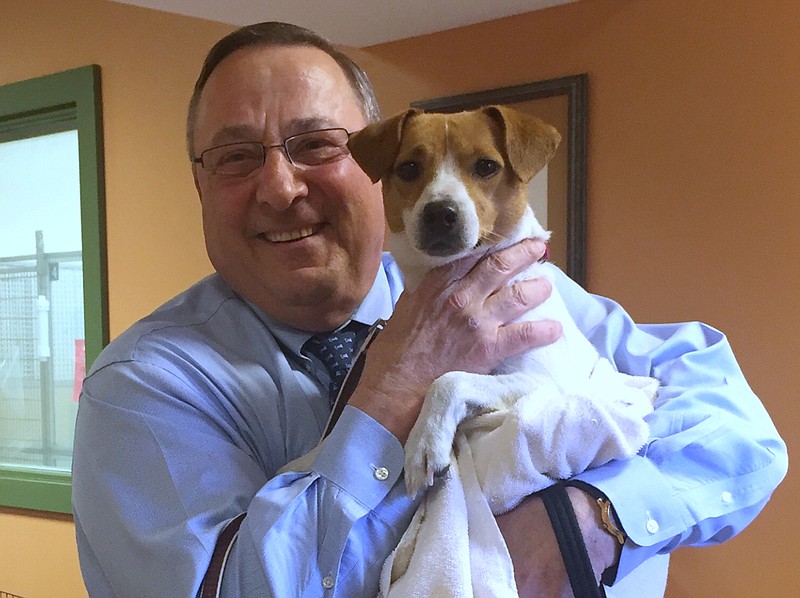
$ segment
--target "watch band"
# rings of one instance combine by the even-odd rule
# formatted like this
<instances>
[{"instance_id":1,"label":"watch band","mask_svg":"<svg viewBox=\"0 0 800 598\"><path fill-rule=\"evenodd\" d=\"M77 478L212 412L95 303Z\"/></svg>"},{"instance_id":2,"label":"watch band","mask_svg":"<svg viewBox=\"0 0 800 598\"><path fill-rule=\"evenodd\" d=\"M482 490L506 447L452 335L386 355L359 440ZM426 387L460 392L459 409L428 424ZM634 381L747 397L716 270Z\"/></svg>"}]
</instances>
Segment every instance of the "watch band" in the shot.
<instances>
[{"instance_id":1,"label":"watch band","mask_svg":"<svg viewBox=\"0 0 800 598\"><path fill-rule=\"evenodd\" d=\"M591 563L575 513L565 487L562 483L557 483L537 493L543 502L552 526L563 560L574 596L581 598L599 598L605 596L605 591L595 578Z\"/></svg>"},{"instance_id":2,"label":"watch band","mask_svg":"<svg viewBox=\"0 0 800 598\"><path fill-rule=\"evenodd\" d=\"M619 544L623 545L627 539L627 535L619 524L612 505L607 496L595 487L587 483L580 480L570 480L563 483L567 486L572 486L581 490L590 496L597 502L603 527L606 532L615 537Z\"/></svg>"}]
</instances>

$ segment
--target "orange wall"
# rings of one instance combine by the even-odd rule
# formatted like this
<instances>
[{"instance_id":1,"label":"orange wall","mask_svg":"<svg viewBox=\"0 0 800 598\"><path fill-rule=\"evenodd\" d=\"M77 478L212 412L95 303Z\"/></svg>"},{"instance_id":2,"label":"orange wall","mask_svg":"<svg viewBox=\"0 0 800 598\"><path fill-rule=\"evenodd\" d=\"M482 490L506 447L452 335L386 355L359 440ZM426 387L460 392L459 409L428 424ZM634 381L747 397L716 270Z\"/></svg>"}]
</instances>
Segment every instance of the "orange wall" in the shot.
<instances>
[{"instance_id":1,"label":"orange wall","mask_svg":"<svg viewBox=\"0 0 800 598\"><path fill-rule=\"evenodd\" d=\"M795 405L791 358L800 354L800 325L795 318L777 318L800 309L800 261L792 255L800 250L800 170L796 146L800 136L799 10L795 2L738 0L581 0L577 4L353 52L372 74L387 114L415 100L587 72L590 78L588 265L590 289L618 298L641 321L703 319L727 331L750 382L768 406L792 450L798 444L800 409ZM204 52L229 26L97 0L2 0L0 11L0 84L93 63L102 65L105 129L110 315L112 336L210 270L202 244L197 202L183 148L183 111ZM757 522L742 535L724 546L676 553L667 596L674 598L713 596L793 596L800 581L796 540L800 536L799 483L791 474ZM55 562L61 568L59 596L82 597L70 522L18 512L0 512L0 589L32 597L51 597L54 584L46 572Z\"/></svg>"}]
</instances>

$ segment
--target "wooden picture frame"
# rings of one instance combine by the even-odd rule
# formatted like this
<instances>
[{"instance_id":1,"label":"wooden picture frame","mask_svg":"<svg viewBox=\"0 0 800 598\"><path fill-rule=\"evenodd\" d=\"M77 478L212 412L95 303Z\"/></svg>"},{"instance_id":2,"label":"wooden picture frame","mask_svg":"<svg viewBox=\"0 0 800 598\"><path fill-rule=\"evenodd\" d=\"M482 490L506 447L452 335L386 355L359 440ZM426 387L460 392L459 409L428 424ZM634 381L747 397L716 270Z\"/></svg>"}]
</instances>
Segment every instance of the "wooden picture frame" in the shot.
<instances>
[{"instance_id":1,"label":"wooden picture frame","mask_svg":"<svg viewBox=\"0 0 800 598\"><path fill-rule=\"evenodd\" d=\"M474 109L487 105L504 104L537 116L557 128L562 136L562 142L548 168L546 194L546 214L537 213L537 217L547 229L553 232L550 247L551 260L582 286L586 287L586 212L587 164L588 77L586 73L496 89L412 102L412 106L429 112L455 112Z\"/></svg>"}]
</instances>

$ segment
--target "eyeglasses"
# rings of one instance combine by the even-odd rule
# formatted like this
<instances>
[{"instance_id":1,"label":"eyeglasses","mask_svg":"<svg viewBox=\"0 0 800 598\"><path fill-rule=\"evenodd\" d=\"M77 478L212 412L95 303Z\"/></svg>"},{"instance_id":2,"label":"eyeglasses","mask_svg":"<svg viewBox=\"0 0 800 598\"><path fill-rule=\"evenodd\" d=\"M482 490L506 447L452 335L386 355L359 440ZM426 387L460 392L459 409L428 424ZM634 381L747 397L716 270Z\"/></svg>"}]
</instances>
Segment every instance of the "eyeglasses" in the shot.
<instances>
[{"instance_id":1,"label":"eyeglasses","mask_svg":"<svg viewBox=\"0 0 800 598\"><path fill-rule=\"evenodd\" d=\"M350 134L345 128L328 128L305 132L287 137L279 144L267 145L257 142L240 142L227 144L207 149L201 153L199 157L192 158L192 163L198 163L213 176L234 177L245 177L264 165L268 149L280 148L291 164L301 167L311 167L333 162L349 155L347 144Z\"/></svg>"}]
</instances>

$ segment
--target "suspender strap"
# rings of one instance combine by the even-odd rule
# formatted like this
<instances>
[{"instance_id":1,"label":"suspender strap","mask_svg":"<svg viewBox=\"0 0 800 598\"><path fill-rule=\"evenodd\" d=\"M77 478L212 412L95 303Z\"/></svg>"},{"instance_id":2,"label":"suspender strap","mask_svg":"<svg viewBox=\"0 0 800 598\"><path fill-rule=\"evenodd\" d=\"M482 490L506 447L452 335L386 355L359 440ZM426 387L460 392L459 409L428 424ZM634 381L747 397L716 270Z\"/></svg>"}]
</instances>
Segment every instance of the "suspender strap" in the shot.
<instances>
[{"instance_id":1,"label":"suspender strap","mask_svg":"<svg viewBox=\"0 0 800 598\"><path fill-rule=\"evenodd\" d=\"M605 592L598 584L594 575L589 557L575 513L564 486L557 483L537 493L543 501L559 546L573 593L576 598L599 598L605 596Z\"/></svg>"},{"instance_id":2,"label":"suspender strap","mask_svg":"<svg viewBox=\"0 0 800 598\"><path fill-rule=\"evenodd\" d=\"M332 407L332 411L323 434L323 438L327 437L330 433L345 407L351 395L358 383L365 363L367 350L379 332L384 328L386 321L379 318L370 328L354 360L354 362L343 381L342 385Z\"/></svg>"},{"instance_id":3,"label":"suspender strap","mask_svg":"<svg viewBox=\"0 0 800 598\"><path fill-rule=\"evenodd\" d=\"M240 525L246 514L242 513L228 523L220 534L213 552L212 557L201 587L200 594L200 598L217 598L221 587L222 577L224 567L234 543L237 537Z\"/></svg>"}]
</instances>

